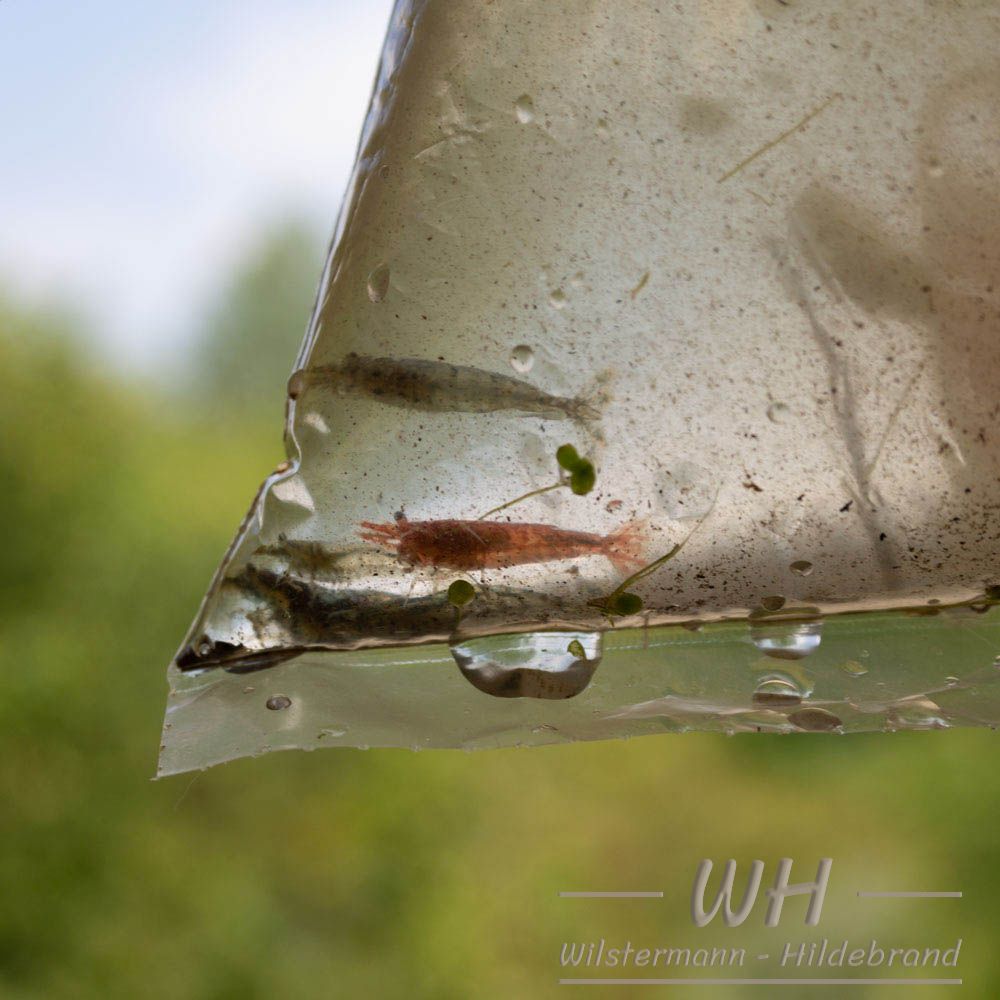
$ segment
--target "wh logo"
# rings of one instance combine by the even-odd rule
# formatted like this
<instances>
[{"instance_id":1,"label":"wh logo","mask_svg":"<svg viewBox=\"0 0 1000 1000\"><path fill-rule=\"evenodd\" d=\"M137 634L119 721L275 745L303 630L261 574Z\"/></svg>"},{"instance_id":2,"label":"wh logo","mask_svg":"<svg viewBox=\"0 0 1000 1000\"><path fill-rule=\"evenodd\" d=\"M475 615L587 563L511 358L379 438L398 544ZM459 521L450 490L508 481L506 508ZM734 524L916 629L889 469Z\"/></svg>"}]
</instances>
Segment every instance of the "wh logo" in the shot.
<instances>
[{"instance_id":1,"label":"wh logo","mask_svg":"<svg viewBox=\"0 0 1000 1000\"><path fill-rule=\"evenodd\" d=\"M736 861L731 859L726 862L722 883L710 911L705 909L705 891L713 866L712 860L705 859L700 864L696 874L691 897L691 915L696 926L703 927L709 924L722 907L724 924L729 927L739 926L746 920L756 901L765 866L763 860L752 861L750 876L737 910L732 910L732 897L736 871ZM769 900L764 923L768 927L778 927L784 899L788 896L811 895L804 924L811 926L818 925L832 865L832 858L820 859L815 882L789 884L793 860L785 857L779 863L773 886L764 891Z\"/></svg>"}]
</instances>

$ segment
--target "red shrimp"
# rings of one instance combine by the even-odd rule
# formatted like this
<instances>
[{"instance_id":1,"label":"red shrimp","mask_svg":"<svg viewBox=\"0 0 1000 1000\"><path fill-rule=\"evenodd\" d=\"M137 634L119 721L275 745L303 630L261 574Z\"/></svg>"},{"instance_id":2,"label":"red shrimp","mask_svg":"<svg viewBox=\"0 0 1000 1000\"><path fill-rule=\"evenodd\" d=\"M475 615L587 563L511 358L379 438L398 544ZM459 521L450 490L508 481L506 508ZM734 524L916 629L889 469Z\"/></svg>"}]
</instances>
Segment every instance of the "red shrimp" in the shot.
<instances>
[{"instance_id":1,"label":"red shrimp","mask_svg":"<svg viewBox=\"0 0 1000 1000\"><path fill-rule=\"evenodd\" d=\"M394 524L362 521L360 536L363 540L395 548L400 559L412 565L446 568L463 571L481 570L567 559L596 554L605 556L620 573L627 573L643 566L643 522L629 522L606 536L585 532L566 530L547 524L448 519L412 522L399 513Z\"/></svg>"}]
</instances>

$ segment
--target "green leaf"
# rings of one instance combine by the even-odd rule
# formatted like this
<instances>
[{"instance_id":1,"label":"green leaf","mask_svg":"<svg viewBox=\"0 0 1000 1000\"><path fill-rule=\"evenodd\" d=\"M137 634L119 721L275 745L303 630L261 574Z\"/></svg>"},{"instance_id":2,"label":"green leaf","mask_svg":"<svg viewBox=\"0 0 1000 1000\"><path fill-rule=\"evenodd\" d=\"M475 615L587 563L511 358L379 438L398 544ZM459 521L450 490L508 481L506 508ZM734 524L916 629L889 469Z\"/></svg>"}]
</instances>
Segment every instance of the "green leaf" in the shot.
<instances>
[{"instance_id":1,"label":"green leaf","mask_svg":"<svg viewBox=\"0 0 1000 1000\"><path fill-rule=\"evenodd\" d=\"M564 444L557 449L556 454L556 458L559 466L568 472L575 472L581 465L583 461L572 444Z\"/></svg>"},{"instance_id":2,"label":"green leaf","mask_svg":"<svg viewBox=\"0 0 1000 1000\"><path fill-rule=\"evenodd\" d=\"M459 579L452 582L449 587L447 593L447 598L449 602L457 608L466 605L474 599L475 595L474 587L466 580Z\"/></svg>"},{"instance_id":3,"label":"green leaf","mask_svg":"<svg viewBox=\"0 0 1000 1000\"><path fill-rule=\"evenodd\" d=\"M625 616L637 614L641 611L644 605L642 598L633 593L623 592L615 595L608 601L608 611L614 614Z\"/></svg>"},{"instance_id":4,"label":"green leaf","mask_svg":"<svg viewBox=\"0 0 1000 1000\"><path fill-rule=\"evenodd\" d=\"M596 472L593 465L589 460L583 459L577 468L572 472L570 483L572 492L577 495L584 495L590 492L594 487L596 480Z\"/></svg>"}]
</instances>

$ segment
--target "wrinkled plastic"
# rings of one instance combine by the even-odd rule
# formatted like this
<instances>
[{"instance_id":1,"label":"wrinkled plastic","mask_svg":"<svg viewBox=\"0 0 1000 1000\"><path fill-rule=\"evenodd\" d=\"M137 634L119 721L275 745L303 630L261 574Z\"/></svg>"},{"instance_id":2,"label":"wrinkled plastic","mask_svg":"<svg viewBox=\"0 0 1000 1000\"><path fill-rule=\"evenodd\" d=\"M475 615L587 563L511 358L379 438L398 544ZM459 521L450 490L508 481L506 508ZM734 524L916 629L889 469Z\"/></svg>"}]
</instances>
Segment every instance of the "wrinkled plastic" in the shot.
<instances>
[{"instance_id":1,"label":"wrinkled plastic","mask_svg":"<svg viewBox=\"0 0 1000 1000\"><path fill-rule=\"evenodd\" d=\"M173 665L161 768L166 774L280 746L350 745L479 746L609 737L679 728L828 731L995 723L1000 485L1000 284L1000 72L997 4L839 5L833 10L764 1L683 6L614 3L433 0L396 6L355 168L305 342L288 385L287 463L265 480ZM591 490L556 454L567 443L597 475ZM457 580L472 584L470 600L448 599ZM672 552L645 577L632 575Z\"/></svg>"}]
</instances>

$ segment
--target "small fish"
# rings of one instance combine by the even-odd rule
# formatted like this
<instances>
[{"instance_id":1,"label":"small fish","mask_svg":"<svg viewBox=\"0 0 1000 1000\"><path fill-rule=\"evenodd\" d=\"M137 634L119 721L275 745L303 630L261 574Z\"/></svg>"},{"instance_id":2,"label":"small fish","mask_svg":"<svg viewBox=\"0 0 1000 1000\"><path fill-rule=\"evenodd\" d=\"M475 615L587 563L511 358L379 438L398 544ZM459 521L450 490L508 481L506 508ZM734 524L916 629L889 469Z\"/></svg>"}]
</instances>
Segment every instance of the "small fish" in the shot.
<instances>
[{"instance_id":1,"label":"small fish","mask_svg":"<svg viewBox=\"0 0 1000 1000\"><path fill-rule=\"evenodd\" d=\"M626 573L642 566L642 522L630 522L608 535L566 530L547 524L444 519L427 521L412 521L398 513L394 524L362 522L360 536L363 540L395 548L399 557L409 564L466 571L509 567L600 554L607 558L619 572Z\"/></svg>"},{"instance_id":2,"label":"small fish","mask_svg":"<svg viewBox=\"0 0 1000 1000\"><path fill-rule=\"evenodd\" d=\"M329 365L296 371L289 381L289 395L296 399L305 388L318 385L367 396L389 405L429 412L458 412L479 413L511 410L552 419L597 420L601 414L593 406L581 398L565 398L546 393L519 379L477 368L424 359L403 358L365 357L351 352L340 365Z\"/></svg>"}]
</instances>

